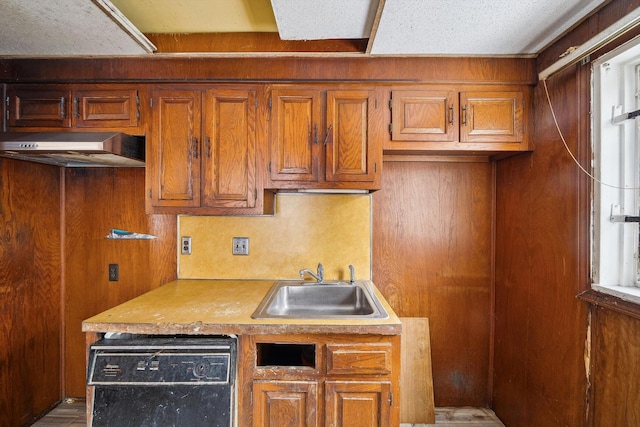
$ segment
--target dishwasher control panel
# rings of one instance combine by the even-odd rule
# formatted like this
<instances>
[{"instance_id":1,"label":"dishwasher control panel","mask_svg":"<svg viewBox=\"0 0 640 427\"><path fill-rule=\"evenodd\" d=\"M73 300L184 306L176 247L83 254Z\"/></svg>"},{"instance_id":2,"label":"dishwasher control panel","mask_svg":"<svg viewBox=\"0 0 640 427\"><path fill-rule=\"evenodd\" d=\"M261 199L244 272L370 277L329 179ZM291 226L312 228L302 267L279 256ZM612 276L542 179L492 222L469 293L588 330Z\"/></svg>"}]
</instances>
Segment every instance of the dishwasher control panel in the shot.
<instances>
[{"instance_id":1,"label":"dishwasher control panel","mask_svg":"<svg viewBox=\"0 0 640 427\"><path fill-rule=\"evenodd\" d=\"M128 385L132 384L183 385L232 384L234 379L236 343L232 338L152 338L116 339L103 339L91 345L87 385Z\"/></svg>"}]
</instances>

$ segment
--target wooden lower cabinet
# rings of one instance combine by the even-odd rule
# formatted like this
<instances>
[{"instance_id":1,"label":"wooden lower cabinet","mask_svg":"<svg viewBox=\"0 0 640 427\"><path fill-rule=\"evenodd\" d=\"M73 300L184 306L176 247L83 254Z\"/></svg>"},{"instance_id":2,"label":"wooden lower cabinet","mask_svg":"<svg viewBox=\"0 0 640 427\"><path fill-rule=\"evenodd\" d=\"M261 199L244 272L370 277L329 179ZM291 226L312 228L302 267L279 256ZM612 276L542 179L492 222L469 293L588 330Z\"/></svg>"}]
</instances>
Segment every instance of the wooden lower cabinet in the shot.
<instances>
[{"instance_id":1,"label":"wooden lower cabinet","mask_svg":"<svg viewBox=\"0 0 640 427\"><path fill-rule=\"evenodd\" d=\"M284 334L280 335L257 335L240 337L239 368L239 425L262 427L396 427L399 423L400 336L357 335L347 334L314 334L308 335Z\"/></svg>"},{"instance_id":2,"label":"wooden lower cabinet","mask_svg":"<svg viewBox=\"0 0 640 427\"><path fill-rule=\"evenodd\" d=\"M318 420L319 413L318 406L318 384L314 381L263 381L255 380L252 389L254 401L253 410L253 427L300 427L304 426L315 427L319 425Z\"/></svg>"},{"instance_id":3,"label":"wooden lower cabinet","mask_svg":"<svg viewBox=\"0 0 640 427\"><path fill-rule=\"evenodd\" d=\"M393 401L390 382L344 381L326 381L325 386L325 417L327 426L338 427L351 427L390 426L391 419L390 414Z\"/></svg>"}]
</instances>

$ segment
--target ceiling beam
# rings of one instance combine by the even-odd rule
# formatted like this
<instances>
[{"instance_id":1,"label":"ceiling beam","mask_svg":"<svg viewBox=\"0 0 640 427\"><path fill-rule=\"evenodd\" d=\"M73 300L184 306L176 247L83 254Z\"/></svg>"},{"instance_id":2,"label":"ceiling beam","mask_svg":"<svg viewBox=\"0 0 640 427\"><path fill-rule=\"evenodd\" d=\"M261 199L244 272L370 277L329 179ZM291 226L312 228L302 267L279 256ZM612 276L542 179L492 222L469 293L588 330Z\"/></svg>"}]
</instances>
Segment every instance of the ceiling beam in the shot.
<instances>
[{"instance_id":1,"label":"ceiling beam","mask_svg":"<svg viewBox=\"0 0 640 427\"><path fill-rule=\"evenodd\" d=\"M375 17L372 26L366 50L366 54L370 54L375 38L379 25L381 17L384 7L386 0L379 0Z\"/></svg>"}]
</instances>

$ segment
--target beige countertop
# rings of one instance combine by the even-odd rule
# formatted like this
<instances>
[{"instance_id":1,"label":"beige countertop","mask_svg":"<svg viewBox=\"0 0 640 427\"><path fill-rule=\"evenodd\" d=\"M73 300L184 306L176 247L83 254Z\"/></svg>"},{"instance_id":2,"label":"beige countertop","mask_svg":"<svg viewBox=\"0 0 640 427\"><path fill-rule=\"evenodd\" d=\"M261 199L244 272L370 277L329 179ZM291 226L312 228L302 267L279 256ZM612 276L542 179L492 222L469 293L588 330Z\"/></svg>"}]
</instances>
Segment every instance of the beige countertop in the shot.
<instances>
[{"instance_id":1,"label":"beige countertop","mask_svg":"<svg viewBox=\"0 0 640 427\"><path fill-rule=\"evenodd\" d=\"M387 319L350 320L344 319L251 319L252 314L273 284L274 280L196 280L191 279L174 281L83 321L82 328L83 332L125 332L143 334L188 334L201 335L210 334L239 335L243 334L310 333L342 333L396 335L401 334L401 322L377 288L373 287L384 308L390 314Z\"/></svg>"}]
</instances>

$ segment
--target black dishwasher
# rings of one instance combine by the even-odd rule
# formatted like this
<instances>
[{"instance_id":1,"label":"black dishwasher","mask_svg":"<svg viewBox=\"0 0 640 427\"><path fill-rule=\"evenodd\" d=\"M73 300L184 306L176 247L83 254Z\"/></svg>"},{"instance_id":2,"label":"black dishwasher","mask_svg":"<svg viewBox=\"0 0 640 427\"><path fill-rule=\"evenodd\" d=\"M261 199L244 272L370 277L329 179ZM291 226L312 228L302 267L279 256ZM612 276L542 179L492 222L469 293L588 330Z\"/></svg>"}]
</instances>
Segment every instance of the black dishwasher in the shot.
<instances>
[{"instance_id":1,"label":"black dishwasher","mask_svg":"<svg viewBox=\"0 0 640 427\"><path fill-rule=\"evenodd\" d=\"M232 425L235 409L235 381L237 342L234 337L152 336L128 336L102 339L91 346L88 370L87 385L92 387L92 407L88 425L128 427L203 426L228 427Z\"/></svg>"}]
</instances>

